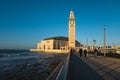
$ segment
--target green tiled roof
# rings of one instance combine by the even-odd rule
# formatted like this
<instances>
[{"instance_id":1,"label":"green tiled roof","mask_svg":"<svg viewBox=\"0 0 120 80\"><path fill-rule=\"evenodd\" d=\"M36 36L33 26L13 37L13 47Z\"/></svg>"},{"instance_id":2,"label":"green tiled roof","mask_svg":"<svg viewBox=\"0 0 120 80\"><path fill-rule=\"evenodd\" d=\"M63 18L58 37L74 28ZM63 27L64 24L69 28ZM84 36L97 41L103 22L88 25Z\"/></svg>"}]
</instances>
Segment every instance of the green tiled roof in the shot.
<instances>
[{"instance_id":1,"label":"green tiled roof","mask_svg":"<svg viewBox=\"0 0 120 80\"><path fill-rule=\"evenodd\" d=\"M55 37L51 37L43 39L46 40L53 39L56 40L61 40L68 41L68 37L61 36L57 36Z\"/></svg>"},{"instance_id":2,"label":"green tiled roof","mask_svg":"<svg viewBox=\"0 0 120 80\"><path fill-rule=\"evenodd\" d=\"M43 40L47 40L51 39L58 40L68 41L68 37L61 36L57 36L55 37L51 37L43 39ZM74 41L79 42L77 40Z\"/></svg>"}]
</instances>

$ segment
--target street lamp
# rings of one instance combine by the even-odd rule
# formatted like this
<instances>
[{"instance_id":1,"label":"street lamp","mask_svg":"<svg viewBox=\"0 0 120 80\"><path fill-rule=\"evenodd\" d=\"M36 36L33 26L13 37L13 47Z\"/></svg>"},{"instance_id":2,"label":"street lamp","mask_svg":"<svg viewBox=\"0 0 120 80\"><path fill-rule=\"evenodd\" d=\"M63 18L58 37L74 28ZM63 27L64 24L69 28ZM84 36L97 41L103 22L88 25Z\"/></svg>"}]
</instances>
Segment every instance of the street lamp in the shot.
<instances>
[{"instance_id":1,"label":"street lamp","mask_svg":"<svg viewBox=\"0 0 120 80\"><path fill-rule=\"evenodd\" d=\"M106 26L104 24L104 56L106 56Z\"/></svg>"}]
</instances>

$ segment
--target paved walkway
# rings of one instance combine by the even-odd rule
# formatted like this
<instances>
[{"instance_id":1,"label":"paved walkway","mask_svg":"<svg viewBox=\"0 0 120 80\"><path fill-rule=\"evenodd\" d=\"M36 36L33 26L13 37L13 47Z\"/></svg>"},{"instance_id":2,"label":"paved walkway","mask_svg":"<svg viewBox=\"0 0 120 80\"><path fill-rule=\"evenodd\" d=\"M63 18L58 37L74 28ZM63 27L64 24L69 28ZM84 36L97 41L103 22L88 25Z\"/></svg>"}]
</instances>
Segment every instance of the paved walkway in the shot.
<instances>
[{"instance_id":1,"label":"paved walkway","mask_svg":"<svg viewBox=\"0 0 120 80\"><path fill-rule=\"evenodd\" d=\"M86 62L81 59L76 55L75 54L71 54L69 67L68 70L67 80L103 80L103 78L93 69L87 64L86 63Z\"/></svg>"},{"instance_id":2,"label":"paved walkway","mask_svg":"<svg viewBox=\"0 0 120 80\"><path fill-rule=\"evenodd\" d=\"M93 55L89 55L88 58L81 58L82 62L83 61L96 71L100 76L103 76L101 77L105 80L120 80L120 59L108 57L99 56L95 57Z\"/></svg>"}]
</instances>

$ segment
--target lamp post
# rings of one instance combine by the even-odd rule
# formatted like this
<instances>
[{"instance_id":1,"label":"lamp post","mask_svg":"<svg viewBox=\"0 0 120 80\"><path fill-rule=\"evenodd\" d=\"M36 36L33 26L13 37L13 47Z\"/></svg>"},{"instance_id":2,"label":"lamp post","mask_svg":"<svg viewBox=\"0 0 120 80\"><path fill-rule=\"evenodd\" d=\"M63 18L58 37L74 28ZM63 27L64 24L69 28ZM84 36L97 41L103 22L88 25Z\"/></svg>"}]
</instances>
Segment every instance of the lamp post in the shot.
<instances>
[{"instance_id":1,"label":"lamp post","mask_svg":"<svg viewBox=\"0 0 120 80\"><path fill-rule=\"evenodd\" d=\"M103 45L104 49L104 56L106 56L106 26L104 24L104 47Z\"/></svg>"}]
</instances>

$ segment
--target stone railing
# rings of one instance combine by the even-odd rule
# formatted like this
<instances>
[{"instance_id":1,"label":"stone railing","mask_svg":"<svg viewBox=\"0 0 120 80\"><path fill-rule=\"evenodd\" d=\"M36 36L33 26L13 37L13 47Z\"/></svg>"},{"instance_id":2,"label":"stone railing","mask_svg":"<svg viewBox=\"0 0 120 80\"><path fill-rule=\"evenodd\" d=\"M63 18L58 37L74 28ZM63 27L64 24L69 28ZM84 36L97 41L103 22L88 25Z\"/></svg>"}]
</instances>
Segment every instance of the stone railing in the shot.
<instances>
[{"instance_id":1,"label":"stone railing","mask_svg":"<svg viewBox=\"0 0 120 80\"><path fill-rule=\"evenodd\" d=\"M56 69L55 68L51 75L46 79L48 80L66 80L68 72L69 65L70 57L71 54L69 53L65 59L58 65Z\"/></svg>"}]
</instances>

